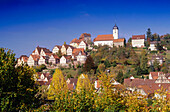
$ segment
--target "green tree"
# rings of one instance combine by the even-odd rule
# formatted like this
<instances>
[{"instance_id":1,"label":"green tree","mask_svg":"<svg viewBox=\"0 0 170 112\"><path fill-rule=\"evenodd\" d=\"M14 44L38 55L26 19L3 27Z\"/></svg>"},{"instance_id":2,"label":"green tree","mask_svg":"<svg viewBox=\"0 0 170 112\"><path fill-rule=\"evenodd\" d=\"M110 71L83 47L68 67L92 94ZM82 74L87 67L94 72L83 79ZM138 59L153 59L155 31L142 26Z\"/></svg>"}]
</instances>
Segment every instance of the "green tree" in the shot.
<instances>
[{"instance_id":1,"label":"green tree","mask_svg":"<svg viewBox=\"0 0 170 112\"><path fill-rule=\"evenodd\" d=\"M118 75L116 77L116 81L120 82L118 83L123 83L124 79L123 73L121 69L118 73Z\"/></svg>"},{"instance_id":2,"label":"green tree","mask_svg":"<svg viewBox=\"0 0 170 112\"><path fill-rule=\"evenodd\" d=\"M99 64L98 69L99 72L101 73L105 71L105 66L102 62L102 64Z\"/></svg>"},{"instance_id":3,"label":"green tree","mask_svg":"<svg viewBox=\"0 0 170 112\"><path fill-rule=\"evenodd\" d=\"M34 78L33 73L34 75L34 70L28 66L27 65L15 66L16 65L15 54L12 53L11 50L3 49L5 48L0 48L0 68L1 66L0 73L0 103L1 101L0 107L0 111L20 111L18 110L24 111L29 110L29 109L34 107L37 103L37 99L36 99L35 95L37 92L37 87L35 84Z\"/></svg>"},{"instance_id":4,"label":"green tree","mask_svg":"<svg viewBox=\"0 0 170 112\"><path fill-rule=\"evenodd\" d=\"M144 49L141 53L140 62L140 67L142 71L143 74L147 74L148 72L148 62L147 53Z\"/></svg>"},{"instance_id":5,"label":"green tree","mask_svg":"<svg viewBox=\"0 0 170 112\"><path fill-rule=\"evenodd\" d=\"M104 64L106 68L111 67L111 66L110 62L106 59L104 62Z\"/></svg>"},{"instance_id":6,"label":"green tree","mask_svg":"<svg viewBox=\"0 0 170 112\"><path fill-rule=\"evenodd\" d=\"M154 70L156 71L160 71L160 67L159 62L155 59L153 63Z\"/></svg>"},{"instance_id":7,"label":"green tree","mask_svg":"<svg viewBox=\"0 0 170 112\"><path fill-rule=\"evenodd\" d=\"M131 37L128 39L128 43L131 43L132 42L132 38Z\"/></svg>"},{"instance_id":8,"label":"green tree","mask_svg":"<svg viewBox=\"0 0 170 112\"><path fill-rule=\"evenodd\" d=\"M150 28L148 28L147 33L147 40L149 43L150 39L151 41L152 35Z\"/></svg>"}]
</instances>

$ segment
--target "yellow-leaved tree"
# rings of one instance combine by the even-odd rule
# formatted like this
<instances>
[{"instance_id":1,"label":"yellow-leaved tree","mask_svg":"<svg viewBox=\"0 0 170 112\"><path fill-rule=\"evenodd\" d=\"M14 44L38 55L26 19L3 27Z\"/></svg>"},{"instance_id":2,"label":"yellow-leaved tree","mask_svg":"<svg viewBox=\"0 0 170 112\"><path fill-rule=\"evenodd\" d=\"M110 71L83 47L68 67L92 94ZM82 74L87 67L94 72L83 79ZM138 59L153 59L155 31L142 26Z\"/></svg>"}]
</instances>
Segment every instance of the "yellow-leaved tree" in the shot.
<instances>
[{"instance_id":1,"label":"yellow-leaved tree","mask_svg":"<svg viewBox=\"0 0 170 112\"><path fill-rule=\"evenodd\" d=\"M53 78L51 83L50 86L48 93L48 99L55 99L55 96L60 95L58 94L63 95L65 95L61 93L66 93L68 90L68 86L67 85L64 77L61 70L60 69L56 69L54 75L53 73Z\"/></svg>"},{"instance_id":2,"label":"yellow-leaved tree","mask_svg":"<svg viewBox=\"0 0 170 112\"><path fill-rule=\"evenodd\" d=\"M88 79L88 75L84 74L81 74L78 79L77 84L76 90L79 91L82 89L87 89L87 90L91 88L91 84L89 78Z\"/></svg>"}]
</instances>

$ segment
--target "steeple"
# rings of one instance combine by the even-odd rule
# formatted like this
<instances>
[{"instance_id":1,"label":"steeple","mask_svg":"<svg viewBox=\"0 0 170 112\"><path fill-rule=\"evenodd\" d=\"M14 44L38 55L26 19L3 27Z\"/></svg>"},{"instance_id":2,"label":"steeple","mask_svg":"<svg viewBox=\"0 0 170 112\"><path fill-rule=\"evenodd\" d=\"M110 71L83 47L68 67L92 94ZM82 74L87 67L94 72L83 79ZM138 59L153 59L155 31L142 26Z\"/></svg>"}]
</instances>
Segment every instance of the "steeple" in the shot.
<instances>
[{"instance_id":1,"label":"steeple","mask_svg":"<svg viewBox=\"0 0 170 112\"><path fill-rule=\"evenodd\" d=\"M116 24L115 25L113 28L113 37L114 39L118 39L119 32L118 34L118 32L119 30Z\"/></svg>"},{"instance_id":2,"label":"steeple","mask_svg":"<svg viewBox=\"0 0 170 112\"><path fill-rule=\"evenodd\" d=\"M116 25L112 28L114 29L118 29L117 25L115 24Z\"/></svg>"}]
</instances>

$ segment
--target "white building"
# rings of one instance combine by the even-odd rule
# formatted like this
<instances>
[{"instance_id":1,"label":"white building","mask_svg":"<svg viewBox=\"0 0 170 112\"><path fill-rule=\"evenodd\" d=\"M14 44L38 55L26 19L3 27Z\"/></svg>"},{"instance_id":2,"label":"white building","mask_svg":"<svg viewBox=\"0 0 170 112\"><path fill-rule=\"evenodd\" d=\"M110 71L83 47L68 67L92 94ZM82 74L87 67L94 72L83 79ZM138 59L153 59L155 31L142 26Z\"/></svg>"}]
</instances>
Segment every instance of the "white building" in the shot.
<instances>
[{"instance_id":1,"label":"white building","mask_svg":"<svg viewBox=\"0 0 170 112\"><path fill-rule=\"evenodd\" d=\"M102 35L98 35L94 40L93 39L94 45L99 46L99 45L104 46L102 45L107 45L111 47L113 47L113 44L115 44L115 46L124 46L124 39L118 39L119 37L119 30L117 26L116 27L116 23L115 26L113 28L113 34Z\"/></svg>"},{"instance_id":2,"label":"white building","mask_svg":"<svg viewBox=\"0 0 170 112\"><path fill-rule=\"evenodd\" d=\"M28 59L27 64L30 66L34 66L38 65L38 60L39 62L40 56L38 55L33 55L31 54Z\"/></svg>"},{"instance_id":3,"label":"white building","mask_svg":"<svg viewBox=\"0 0 170 112\"><path fill-rule=\"evenodd\" d=\"M79 45L78 44L78 48L83 48L85 51L87 47L88 46L86 42L85 41L81 41Z\"/></svg>"},{"instance_id":4,"label":"white building","mask_svg":"<svg viewBox=\"0 0 170 112\"><path fill-rule=\"evenodd\" d=\"M145 35L133 35L132 38L132 47L144 47Z\"/></svg>"},{"instance_id":5,"label":"white building","mask_svg":"<svg viewBox=\"0 0 170 112\"><path fill-rule=\"evenodd\" d=\"M52 52L53 54L58 53L61 48L62 47L57 45L53 48Z\"/></svg>"}]
</instances>

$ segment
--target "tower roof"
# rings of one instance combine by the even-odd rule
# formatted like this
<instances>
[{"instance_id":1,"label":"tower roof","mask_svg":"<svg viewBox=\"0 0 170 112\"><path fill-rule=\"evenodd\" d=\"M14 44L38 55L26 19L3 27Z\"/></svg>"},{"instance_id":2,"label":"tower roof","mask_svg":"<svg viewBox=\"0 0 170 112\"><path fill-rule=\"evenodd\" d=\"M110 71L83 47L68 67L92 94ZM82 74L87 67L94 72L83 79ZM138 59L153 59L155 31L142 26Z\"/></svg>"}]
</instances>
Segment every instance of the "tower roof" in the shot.
<instances>
[{"instance_id":1,"label":"tower roof","mask_svg":"<svg viewBox=\"0 0 170 112\"><path fill-rule=\"evenodd\" d=\"M116 25L112 28L114 29L118 29L117 25L115 24Z\"/></svg>"}]
</instances>

